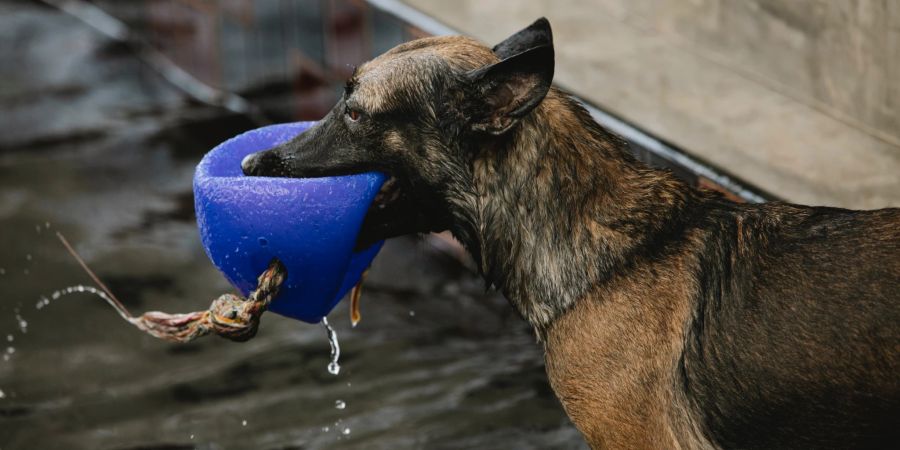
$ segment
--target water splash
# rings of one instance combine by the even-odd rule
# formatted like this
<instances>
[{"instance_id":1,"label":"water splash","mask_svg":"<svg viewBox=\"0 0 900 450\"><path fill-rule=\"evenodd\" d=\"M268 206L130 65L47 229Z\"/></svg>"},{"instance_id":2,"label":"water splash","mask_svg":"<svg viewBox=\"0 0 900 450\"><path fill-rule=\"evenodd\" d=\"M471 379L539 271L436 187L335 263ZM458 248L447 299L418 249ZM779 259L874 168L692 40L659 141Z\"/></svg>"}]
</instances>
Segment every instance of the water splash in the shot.
<instances>
[{"instance_id":1,"label":"water splash","mask_svg":"<svg viewBox=\"0 0 900 450\"><path fill-rule=\"evenodd\" d=\"M19 327L20 332L24 334L27 333L28 322L22 318L22 316L17 312L16 311L15 318L17 323Z\"/></svg>"},{"instance_id":2,"label":"water splash","mask_svg":"<svg viewBox=\"0 0 900 450\"><path fill-rule=\"evenodd\" d=\"M45 296L42 296L37 302L35 306L35 309L40 310L49 305L50 301L50 299Z\"/></svg>"},{"instance_id":3,"label":"water splash","mask_svg":"<svg viewBox=\"0 0 900 450\"><path fill-rule=\"evenodd\" d=\"M326 330L331 349L331 360L327 368L329 373L333 375L338 375L340 371L340 366L338 362L340 355L340 349L337 334L327 321L327 318L323 317L321 322Z\"/></svg>"},{"instance_id":4,"label":"water splash","mask_svg":"<svg viewBox=\"0 0 900 450\"><path fill-rule=\"evenodd\" d=\"M123 318L130 321L130 317L120 304L103 291L92 286L78 285L74 285L53 292L49 298L43 296L37 303L36 308L40 309L49 305L51 300L57 300L63 296L78 293L89 293L97 296L109 303Z\"/></svg>"},{"instance_id":5,"label":"water splash","mask_svg":"<svg viewBox=\"0 0 900 450\"><path fill-rule=\"evenodd\" d=\"M95 283L99 286L101 290L96 289L92 287L77 285L60 291L56 291L52 297L55 299L62 295L74 292L90 292L99 296L114 308L122 318L129 322L133 323L132 317L125 307L87 265L74 249L65 237L60 232L56 232L56 236L66 249ZM49 229L49 221L46 224ZM68 291L63 294L62 291Z\"/></svg>"}]
</instances>

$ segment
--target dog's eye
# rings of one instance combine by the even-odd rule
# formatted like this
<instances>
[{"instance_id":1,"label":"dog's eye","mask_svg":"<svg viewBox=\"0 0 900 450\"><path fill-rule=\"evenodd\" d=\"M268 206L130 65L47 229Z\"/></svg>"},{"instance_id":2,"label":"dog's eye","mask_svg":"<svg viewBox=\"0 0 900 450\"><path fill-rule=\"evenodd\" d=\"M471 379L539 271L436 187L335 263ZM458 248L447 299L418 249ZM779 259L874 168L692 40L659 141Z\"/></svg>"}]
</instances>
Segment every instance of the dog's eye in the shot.
<instances>
[{"instance_id":1,"label":"dog's eye","mask_svg":"<svg viewBox=\"0 0 900 450\"><path fill-rule=\"evenodd\" d=\"M359 111L352 109L348 109L346 113L348 117L351 121L356 122L361 118L361 114Z\"/></svg>"}]
</instances>

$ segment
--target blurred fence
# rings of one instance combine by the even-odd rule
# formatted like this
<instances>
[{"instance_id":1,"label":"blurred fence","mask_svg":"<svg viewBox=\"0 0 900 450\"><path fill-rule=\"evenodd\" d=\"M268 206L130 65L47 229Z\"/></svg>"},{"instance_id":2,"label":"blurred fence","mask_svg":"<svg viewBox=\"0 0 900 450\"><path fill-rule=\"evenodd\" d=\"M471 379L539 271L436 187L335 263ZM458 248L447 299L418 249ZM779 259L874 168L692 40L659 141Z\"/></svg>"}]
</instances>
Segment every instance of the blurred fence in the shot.
<instances>
[{"instance_id":1,"label":"blurred fence","mask_svg":"<svg viewBox=\"0 0 900 450\"><path fill-rule=\"evenodd\" d=\"M339 0L296 1L290 0L225 0L216 2L200 0L144 0L136 3L101 0L95 3L112 15L125 22L143 38L177 65L210 87L251 97L268 112L283 120L314 120L322 117L337 100L341 87L356 65L404 41L424 35L423 31L369 6L365 1Z\"/></svg>"}]
</instances>

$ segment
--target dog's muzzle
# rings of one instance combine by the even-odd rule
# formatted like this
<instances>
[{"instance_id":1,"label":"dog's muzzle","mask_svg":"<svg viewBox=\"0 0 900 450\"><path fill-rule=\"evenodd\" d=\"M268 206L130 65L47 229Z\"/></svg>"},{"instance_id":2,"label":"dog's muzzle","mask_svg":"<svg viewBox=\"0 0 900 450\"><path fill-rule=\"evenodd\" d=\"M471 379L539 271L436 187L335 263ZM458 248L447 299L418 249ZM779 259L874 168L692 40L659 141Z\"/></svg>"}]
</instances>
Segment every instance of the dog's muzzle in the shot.
<instances>
[{"instance_id":1,"label":"dog's muzzle","mask_svg":"<svg viewBox=\"0 0 900 450\"><path fill-rule=\"evenodd\" d=\"M287 172L281 159L278 155L271 151L267 150L250 154L244 157L241 162L241 168L244 174L248 176L287 176Z\"/></svg>"}]
</instances>

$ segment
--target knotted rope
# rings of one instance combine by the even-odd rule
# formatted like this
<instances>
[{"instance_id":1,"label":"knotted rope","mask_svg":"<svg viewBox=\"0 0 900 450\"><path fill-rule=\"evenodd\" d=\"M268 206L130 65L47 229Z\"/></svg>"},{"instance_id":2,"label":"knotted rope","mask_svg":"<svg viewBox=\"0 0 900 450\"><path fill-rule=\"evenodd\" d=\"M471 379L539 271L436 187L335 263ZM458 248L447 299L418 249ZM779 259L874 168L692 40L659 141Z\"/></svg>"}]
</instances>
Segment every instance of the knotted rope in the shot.
<instances>
[{"instance_id":1,"label":"knotted rope","mask_svg":"<svg viewBox=\"0 0 900 450\"><path fill-rule=\"evenodd\" d=\"M149 311L138 317L134 317L87 265L61 233L57 232L57 236L68 251L102 290L94 292L105 300L126 320L139 329L155 337L168 341L185 343L209 334L215 334L228 339L241 342L253 338L257 333L261 316L278 294L281 286L287 276L287 270L277 258L272 259L268 267L258 278L257 288L246 298L231 294L224 294L215 299L207 310L180 314L173 314L157 311ZM359 303L363 281L366 271L352 290L350 314L353 327L360 321Z\"/></svg>"},{"instance_id":2,"label":"knotted rope","mask_svg":"<svg viewBox=\"0 0 900 450\"><path fill-rule=\"evenodd\" d=\"M286 269L276 257L270 263L268 267L258 278L258 286L246 299L234 294L224 294L215 299L207 311L199 311L183 314L172 314L156 311L147 312L138 317L127 317L128 321L140 329L157 338L175 342L189 342L208 334L215 334L234 341L245 341L255 336L259 326L261 316L268 308L272 300L277 296L280 287L287 275Z\"/></svg>"},{"instance_id":3,"label":"knotted rope","mask_svg":"<svg viewBox=\"0 0 900 450\"><path fill-rule=\"evenodd\" d=\"M147 312L137 317L133 316L97 276L91 270L62 235L57 232L57 236L69 252L101 289L98 294L108 302L125 319L139 329L155 337L174 342L188 342L209 334L215 334L236 341L245 341L255 336L259 327L260 317L278 294L280 288L287 276L287 271L277 258L273 259L266 270L259 276L257 287L246 299L234 294L224 294L215 299L206 311L198 311L182 314L172 314L156 311Z\"/></svg>"}]
</instances>

